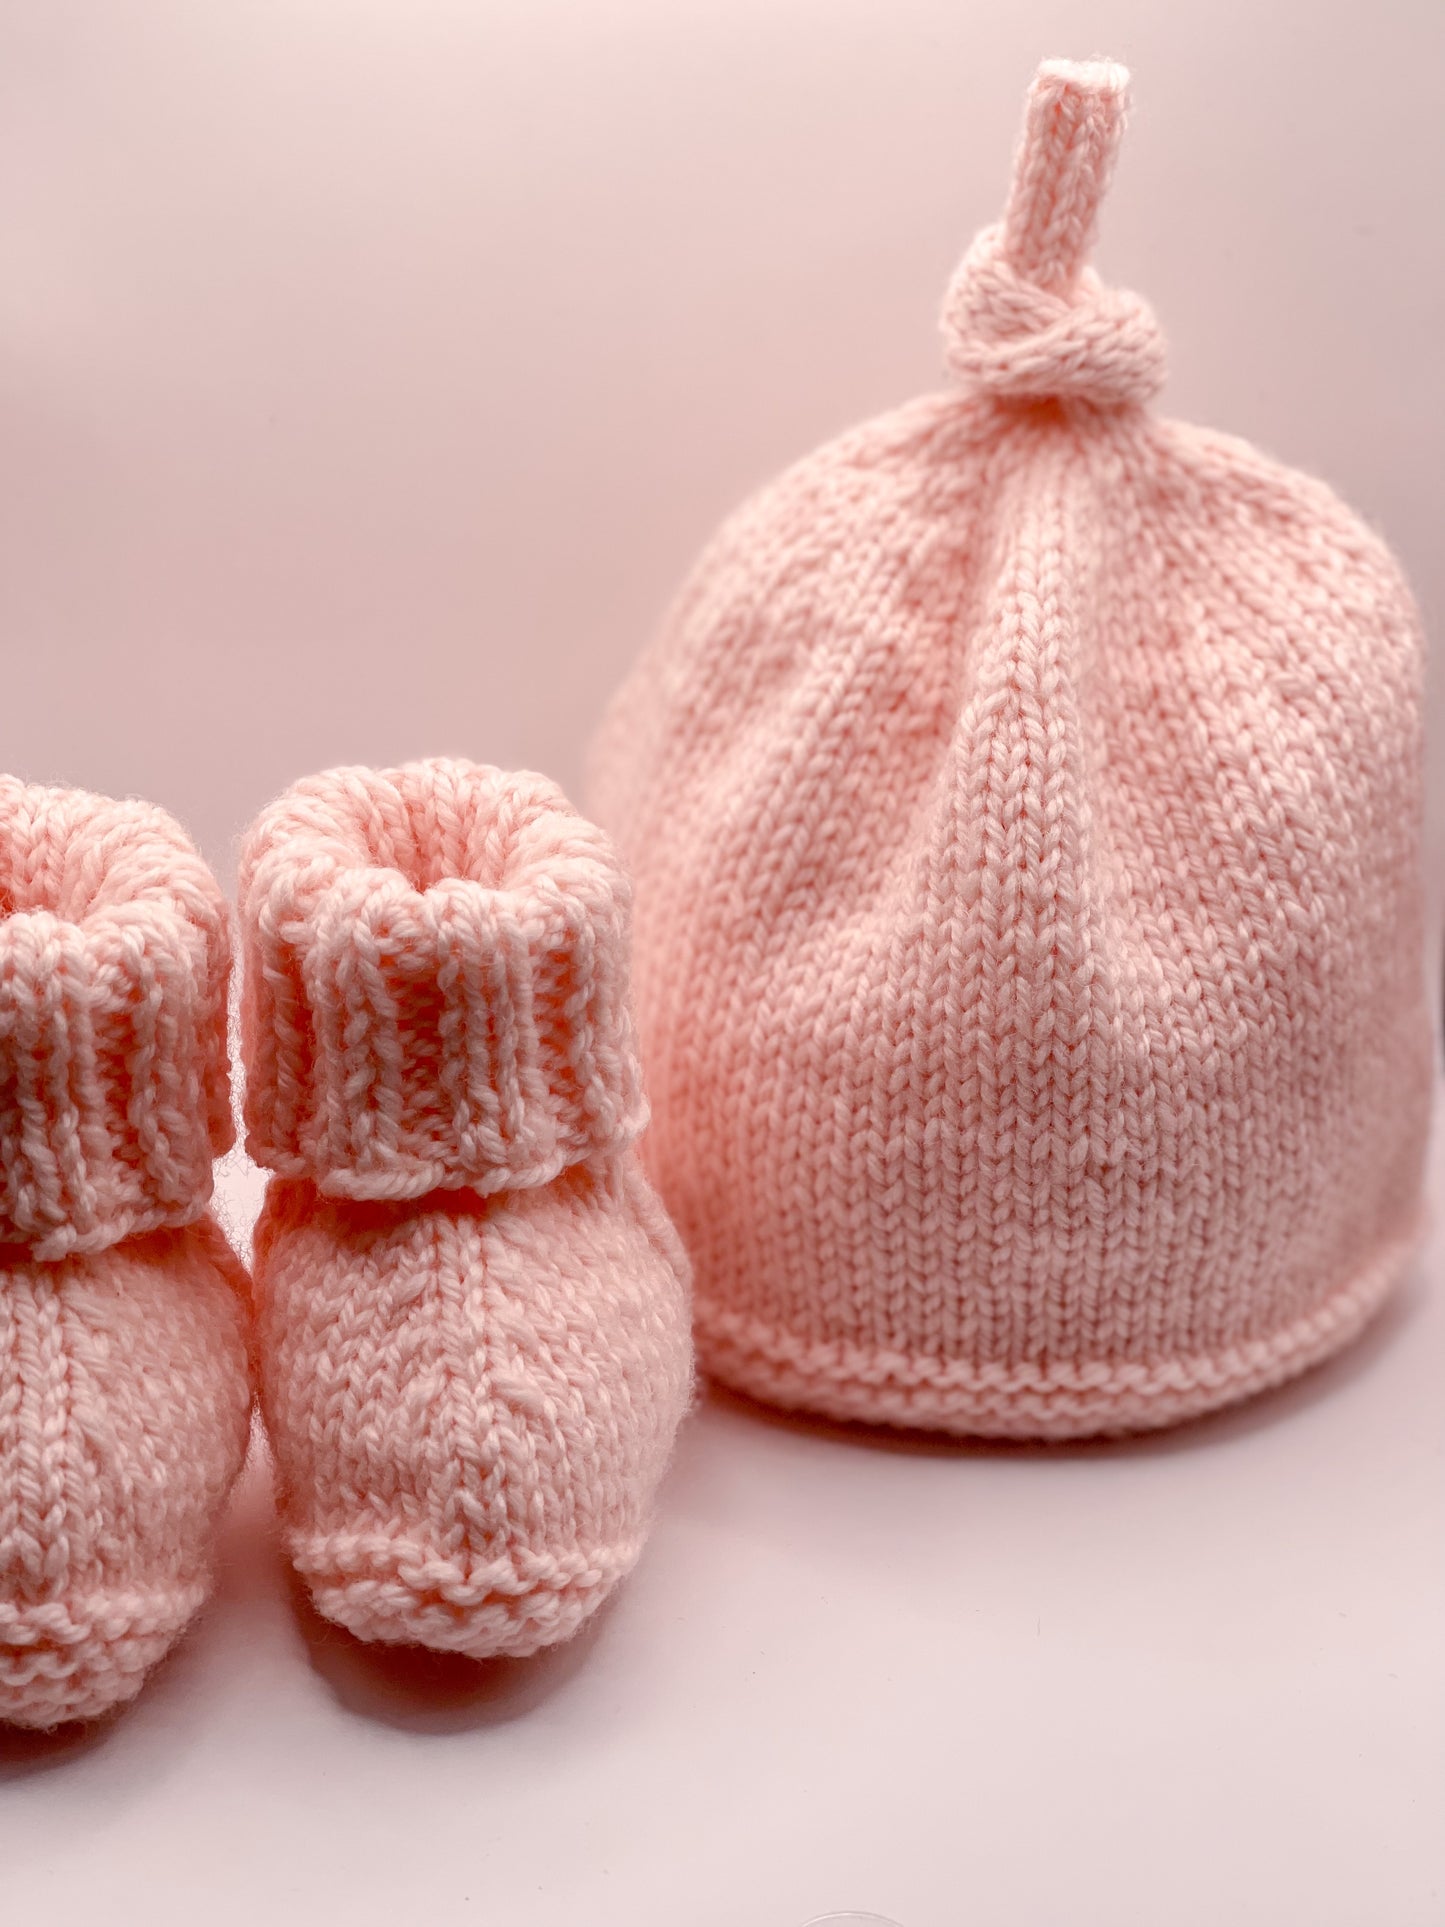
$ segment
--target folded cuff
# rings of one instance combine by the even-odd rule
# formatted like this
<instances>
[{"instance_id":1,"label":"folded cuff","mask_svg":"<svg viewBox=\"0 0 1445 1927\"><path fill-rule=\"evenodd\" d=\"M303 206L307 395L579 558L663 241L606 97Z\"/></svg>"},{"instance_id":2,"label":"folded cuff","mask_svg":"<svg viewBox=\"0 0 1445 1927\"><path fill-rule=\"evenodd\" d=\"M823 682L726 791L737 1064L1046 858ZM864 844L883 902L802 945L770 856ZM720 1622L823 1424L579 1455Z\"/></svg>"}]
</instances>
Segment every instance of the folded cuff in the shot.
<instances>
[{"instance_id":1,"label":"folded cuff","mask_svg":"<svg viewBox=\"0 0 1445 1927\"><path fill-rule=\"evenodd\" d=\"M212 876L178 824L154 806L21 783L0 778L0 1244L21 1244L42 1261L105 1248L125 1237L198 1219L212 1194L212 1160L232 1142L226 1028L229 939L225 906Z\"/></svg>"},{"instance_id":2,"label":"folded cuff","mask_svg":"<svg viewBox=\"0 0 1445 1927\"><path fill-rule=\"evenodd\" d=\"M260 817L245 842L240 879L247 1141L252 1158L282 1175L308 1178L328 1194L361 1198L410 1198L438 1188L506 1189L544 1184L573 1162L632 1142L647 1121L628 999L630 889L612 846L545 778L459 762L434 760L389 771L340 769L298 784Z\"/></svg>"}]
</instances>

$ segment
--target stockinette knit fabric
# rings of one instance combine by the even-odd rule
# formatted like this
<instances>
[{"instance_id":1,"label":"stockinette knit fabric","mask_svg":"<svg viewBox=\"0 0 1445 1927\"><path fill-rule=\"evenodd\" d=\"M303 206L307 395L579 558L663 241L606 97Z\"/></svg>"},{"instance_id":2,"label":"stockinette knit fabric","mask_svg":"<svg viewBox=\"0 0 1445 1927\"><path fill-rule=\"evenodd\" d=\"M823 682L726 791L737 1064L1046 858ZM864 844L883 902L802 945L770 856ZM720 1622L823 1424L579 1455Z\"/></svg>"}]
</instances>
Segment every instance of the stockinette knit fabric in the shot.
<instances>
[{"instance_id":1,"label":"stockinette knit fabric","mask_svg":"<svg viewBox=\"0 0 1445 1927\"><path fill-rule=\"evenodd\" d=\"M233 1139L225 1026L230 934L218 885L178 825L158 807L0 778L0 1719L33 1727L98 1716L132 1697L207 1595L214 1528L246 1451L251 1403L246 1351L246 1276L208 1214L213 1160Z\"/></svg>"},{"instance_id":2,"label":"stockinette knit fabric","mask_svg":"<svg viewBox=\"0 0 1445 1927\"><path fill-rule=\"evenodd\" d=\"M1036 77L1004 219L976 239L948 293L942 329L956 388L859 428L792 469L726 524L610 712L594 752L592 799L635 874L637 1010L654 1111L648 1161L695 1262L698 1350L712 1373L759 1398L843 1418L1002 1436L1056 1438L1168 1424L1275 1384L1345 1344L1401 1274L1417 1230L1430 1078L1419 866L1422 647L1414 607L1390 553L1326 488L1223 436L1153 418L1144 408L1163 376L1161 329L1142 300L1104 287L1085 258L1123 122L1126 77L1116 65L1048 62Z\"/></svg>"},{"instance_id":3,"label":"stockinette knit fabric","mask_svg":"<svg viewBox=\"0 0 1445 1927\"><path fill-rule=\"evenodd\" d=\"M240 882L248 1150L275 1173L256 1232L255 1277L263 1410L275 1453L285 1544L320 1611L365 1639L423 1644L475 1656L523 1655L572 1634L635 1562L692 1383L686 1257L636 1157L646 1115L629 1001L629 888L610 844L545 778L441 759L387 771L347 768L301 781L261 815L244 842Z\"/></svg>"}]
</instances>

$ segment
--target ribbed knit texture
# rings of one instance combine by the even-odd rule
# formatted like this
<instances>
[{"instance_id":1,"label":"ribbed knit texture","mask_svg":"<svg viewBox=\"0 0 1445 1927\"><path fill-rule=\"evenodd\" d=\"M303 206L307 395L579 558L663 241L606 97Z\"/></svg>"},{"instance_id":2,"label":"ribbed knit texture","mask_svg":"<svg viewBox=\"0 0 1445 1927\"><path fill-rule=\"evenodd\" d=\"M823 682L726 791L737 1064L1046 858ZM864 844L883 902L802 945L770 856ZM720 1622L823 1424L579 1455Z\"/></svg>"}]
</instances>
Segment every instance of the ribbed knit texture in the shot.
<instances>
[{"instance_id":1,"label":"ribbed knit texture","mask_svg":"<svg viewBox=\"0 0 1445 1927\"><path fill-rule=\"evenodd\" d=\"M224 905L211 875L177 823L148 803L103 799L77 790L32 787L0 775L0 1090L0 1243L24 1243L41 1260L105 1248L131 1233L190 1222L203 1212L210 1195L212 1159L228 1149L234 1134L229 1104L226 1021L229 939Z\"/></svg>"},{"instance_id":2,"label":"ribbed knit texture","mask_svg":"<svg viewBox=\"0 0 1445 1927\"><path fill-rule=\"evenodd\" d=\"M692 1382L685 1257L633 1149L646 1119L629 1005L629 889L610 844L545 778L439 759L390 771L347 769L302 781L263 814L245 840L240 880L249 1148L276 1172L256 1234L256 1285L264 1409L276 1456L286 1545L321 1611L365 1638L421 1643L480 1656L526 1653L571 1634L635 1561Z\"/></svg>"},{"instance_id":3,"label":"ribbed knit texture","mask_svg":"<svg viewBox=\"0 0 1445 1927\"><path fill-rule=\"evenodd\" d=\"M1170 1423L1278 1382L1347 1341L1405 1264L1416 1231L1431 1068L1421 953L1421 644L1414 607L1390 554L1326 489L1232 440L1145 414L1164 367L1159 327L1142 301L1106 290L1084 262L1123 120L1125 75L1113 65L1046 63L1034 84L1006 217L971 248L945 302L944 347L960 387L858 429L791 470L727 523L611 711L594 752L593 800L636 877L636 988L654 1122L646 1155L696 1265L698 1347L709 1370L759 1397L842 1417L984 1434L1057 1437Z\"/></svg>"},{"instance_id":4,"label":"ribbed knit texture","mask_svg":"<svg viewBox=\"0 0 1445 1927\"><path fill-rule=\"evenodd\" d=\"M544 780L527 781L479 766L438 760L390 772L344 770L300 782L261 817L248 844L246 1112L250 1155L281 1175L307 1177L329 1194L365 1198L418 1197L440 1186L466 1185L483 1192L547 1182L576 1158L631 1143L646 1121L627 994L627 895L608 842Z\"/></svg>"},{"instance_id":5,"label":"ribbed knit texture","mask_svg":"<svg viewBox=\"0 0 1445 1927\"><path fill-rule=\"evenodd\" d=\"M206 1212L213 1156L232 1139L226 1049L227 917L217 885L177 824L155 807L0 779L0 1719L37 1726L98 1715L131 1697L206 1596L214 1527L244 1455L249 1425L243 1272Z\"/></svg>"}]
</instances>

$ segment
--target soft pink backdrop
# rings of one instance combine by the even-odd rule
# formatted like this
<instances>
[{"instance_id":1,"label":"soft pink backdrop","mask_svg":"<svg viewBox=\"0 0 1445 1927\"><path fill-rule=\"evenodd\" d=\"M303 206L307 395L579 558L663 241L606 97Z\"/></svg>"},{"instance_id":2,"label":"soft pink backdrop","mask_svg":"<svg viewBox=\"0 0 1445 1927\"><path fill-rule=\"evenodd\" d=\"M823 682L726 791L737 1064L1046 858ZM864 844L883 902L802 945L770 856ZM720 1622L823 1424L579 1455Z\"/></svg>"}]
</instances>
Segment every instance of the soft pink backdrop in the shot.
<instances>
[{"instance_id":1,"label":"soft pink backdrop","mask_svg":"<svg viewBox=\"0 0 1445 1927\"><path fill-rule=\"evenodd\" d=\"M0 766L150 796L183 816L228 880L239 829L285 781L330 761L446 751L542 766L575 787L592 718L703 537L738 494L830 432L936 382L935 314L946 275L976 225L998 211L1023 88L1040 53L1111 52L1134 65L1139 108L1106 224L1101 266L1150 295L1171 333L1175 374L1164 402L1325 473L1391 534L1437 621L1443 610L1445 11L1436 0L1068 4L893 0L0 0ZM792 1927L831 1908L872 1906L908 1926L1439 1927L1445 1794L1445 1434L1440 1426L1445 1237L1436 1237L1410 1286L1357 1349L1272 1398L1155 1441L1042 1453L881 1446L709 1404L686 1430L650 1548L619 1606L555 1659L470 1679L376 1662L294 1609L259 1466L231 1518L217 1603L125 1721L99 1739L0 1745L0 1913L60 1926L321 1921L570 1927ZM228 1159L221 1201L240 1231L256 1207L258 1174Z\"/></svg>"},{"instance_id":2,"label":"soft pink backdrop","mask_svg":"<svg viewBox=\"0 0 1445 1927\"><path fill-rule=\"evenodd\" d=\"M596 711L710 528L742 492L834 430L938 382L935 314L946 274L975 227L998 212L1024 84L1039 53L1110 52L1133 65L1138 108L1104 230L1101 266L1146 291L1167 323L1174 368L1164 407L1239 432L1328 477L1391 536L1433 614L1445 609L1441 455L1445 445L1445 274L1439 242L1445 158L1445 8L1418 4L969 5L960 0L532 0L531 5L431 0L9 0L0 10L0 651L0 767L153 797L182 816L226 878L235 834L268 795L314 766L446 751L545 768L574 789Z\"/></svg>"}]
</instances>

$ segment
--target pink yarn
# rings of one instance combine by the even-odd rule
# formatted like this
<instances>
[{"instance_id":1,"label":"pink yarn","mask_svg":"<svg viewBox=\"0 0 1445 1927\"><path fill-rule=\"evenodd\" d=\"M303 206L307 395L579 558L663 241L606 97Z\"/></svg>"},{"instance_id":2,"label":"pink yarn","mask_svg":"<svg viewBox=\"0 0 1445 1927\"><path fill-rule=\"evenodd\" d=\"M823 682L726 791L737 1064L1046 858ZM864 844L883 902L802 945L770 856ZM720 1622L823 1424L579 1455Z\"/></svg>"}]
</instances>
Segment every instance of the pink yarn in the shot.
<instances>
[{"instance_id":1,"label":"pink yarn","mask_svg":"<svg viewBox=\"0 0 1445 1927\"><path fill-rule=\"evenodd\" d=\"M232 1138L226 1050L227 917L216 883L178 825L156 807L0 779L0 1718L30 1726L95 1716L131 1697L206 1596L213 1530L245 1452L250 1412L242 1270L206 1213L213 1158Z\"/></svg>"},{"instance_id":2,"label":"pink yarn","mask_svg":"<svg viewBox=\"0 0 1445 1927\"><path fill-rule=\"evenodd\" d=\"M976 242L947 298L944 340L962 387L861 427L792 469L727 523L611 711L594 754L594 797L635 875L637 1005L654 1114L647 1159L697 1268L697 1343L710 1371L758 1397L846 1418L1005 1436L1057 1437L1167 1424L1256 1391L1319 1360L1355 1333L1404 1268L1417 1227L1432 1058L1421 965L1421 640L1411 598L1387 549L1323 487L1222 436L1150 418L1139 405L1163 373L1159 331L1142 302L1104 290L1082 263L1123 120L1122 70L1048 62L1035 82L1005 221Z\"/></svg>"},{"instance_id":3,"label":"pink yarn","mask_svg":"<svg viewBox=\"0 0 1445 1927\"><path fill-rule=\"evenodd\" d=\"M685 1257L636 1159L645 1116L628 994L630 892L610 844L546 779L447 760L388 770L344 769L301 782L262 814L245 841L240 882L249 1150L276 1173L257 1231L256 1286L264 1410L276 1455L286 1542L321 1611L365 1638L423 1643L475 1655L524 1654L572 1633L635 1561L691 1385Z\"/></svg>"},{"instance_id":4,"label":"pink yarn","mask_svg":"<svg viewBox=\"0 0 1445 1927\"><path fill-rule=\"evenodd\" d=\"M1165 358L1162 334L1150 308L1135 294L1106 288L1086 263L1124 122L1128 74L1114 63L1045 62L1028 99L1025 131L1004 220L976 237L948 290L942 326L949 368L958 379L1002 398L1021 400L1077 398L1100 406L1147 401L1163 383Z\"/></svg>"},{"instance_id":5,"label":"pink yarn","mask_svg":"<svg viewBox=\"0 0 1445 1927\"><path fill-rule=\"evenodd\" d=\"M0 915L4 916L0 973L0 1074L7 1100L0 1118L0 1242L24 1244L41 1260L103 1249L136 1232L196 1220L210 1196L212 1159L228 1149L234 1134L228 1094L226 991L231 955L225 910L214 880L178 825L158 809L138 801L114 802L75 790L28 787L0 776Z\"/></svg>"}]
</instances>

